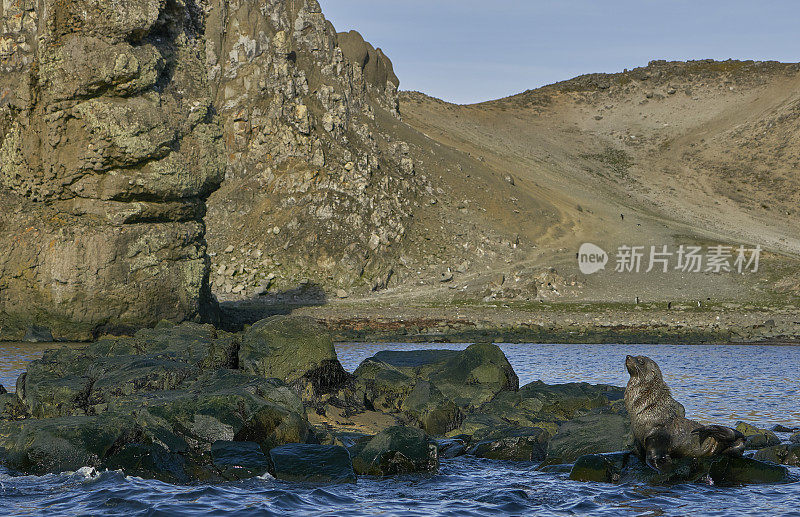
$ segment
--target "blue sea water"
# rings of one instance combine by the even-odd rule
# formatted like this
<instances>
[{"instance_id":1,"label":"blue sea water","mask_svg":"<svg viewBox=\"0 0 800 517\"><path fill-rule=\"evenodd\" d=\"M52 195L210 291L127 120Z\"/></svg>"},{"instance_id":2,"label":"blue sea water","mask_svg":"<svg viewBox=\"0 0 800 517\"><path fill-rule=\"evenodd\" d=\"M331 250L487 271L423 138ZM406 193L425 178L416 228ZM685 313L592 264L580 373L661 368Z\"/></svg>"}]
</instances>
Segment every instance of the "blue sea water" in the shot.
<instances>
[{"instance_id":1,"label":"blue sea water","mask_svg":"<svg viewBox=\"0 0 800 517\"><path fill-rule=\"evenodd\" d=\"M381 479L362 477L354 484L332 485L289 483L266 477L218 485L174 485L127 476L122 472L97 472L87 468L78 472L41 476L15 476L0 467L0 515L371 515L710 515L800 515L800 483L725 488L696 484L656 487L639 484L612 485L569 481L566 473L538 472L534 463L498 461L467 457L444 460L438 474ZM556 345L509 344L501 345L523 383L539 379L549 383L580 381L624 385L628 378L622 363L626 354L646 354L658 362L675 397L685 405L688 417L703 421L733 424L740 419L766 427L778 424L800 428L800 347L784 346ZM462 348L467 345L433 344L351 344L338 344L339 357L346 369L353 371L360 361L381 349ZM8 387L28 360L42 352L20 346L0 345L0 383Z\"/></svg>"}]
</instances>

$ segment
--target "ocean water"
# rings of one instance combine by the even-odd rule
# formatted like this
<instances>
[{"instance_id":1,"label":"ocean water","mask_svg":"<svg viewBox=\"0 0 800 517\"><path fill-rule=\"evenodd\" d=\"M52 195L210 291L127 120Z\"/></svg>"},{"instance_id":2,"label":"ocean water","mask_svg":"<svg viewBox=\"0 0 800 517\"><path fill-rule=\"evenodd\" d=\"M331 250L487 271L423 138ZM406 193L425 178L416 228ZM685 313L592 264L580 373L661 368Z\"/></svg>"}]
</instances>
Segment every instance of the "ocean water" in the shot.
<instances>
[{"instance_id":1,"label":"ocean water","mask_svg":"<svg viewBox=\"0 0 800 517\"><path fill-rule=\"evenodd\" d=\"M612 485L569 481L566 473L538 472L533 463L497 461L467 457L443 461L438 473L381 479L362 477L354 484L336 485L289 483L266 477L218 485L174 485L127 476L122 471L99 472L86 468L78 472L41 476L16 476L0 468L0 515L322 515L351 516L503 515L800 515L800 483L723 488L698 484L657 487L640 484ZM548 383L579 381L624 385L628 379L623 363L626 354L646 354L658 362L675 397L685 405L688 418L733 425L738 419L768 427L777 424L800 428L800 347L784 346L553 345L511 344L501 345L523 384L538 379ZM338 344L339 357L346 369L352 371L362 360L382 349L465 348L457 344L351 344ZM43 345L0 345L0 383L10 388L25 362L41 354Z\"/></svg>"}]
</instances>

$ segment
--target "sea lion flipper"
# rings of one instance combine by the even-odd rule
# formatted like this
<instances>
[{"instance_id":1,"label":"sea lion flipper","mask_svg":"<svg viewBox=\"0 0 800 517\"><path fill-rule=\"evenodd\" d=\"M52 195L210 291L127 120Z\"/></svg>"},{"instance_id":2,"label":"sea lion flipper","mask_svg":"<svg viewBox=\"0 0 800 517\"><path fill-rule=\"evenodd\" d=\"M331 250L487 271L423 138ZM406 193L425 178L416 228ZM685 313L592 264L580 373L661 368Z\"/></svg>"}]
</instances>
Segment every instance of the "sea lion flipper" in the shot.
<instances>
[{"instance_id":1,"label":"sea lion flipper","mask_svg":"<svg viewBox=\"0 0 800 517\"><path fill-rule=\"evenodd\" d=\"M669 433L663 429L659 428L652 431L646 438L644 444L644 455L645 463L655 471L660 472L671 463L671 458L669 454L671 447L671 438Z\"/></svg>"},{"instance_id":2,"label":"sea lion flipper","mask_svg":"<svg viewBox=\"0 0 800 517\"><path fill-rule=\"evenodd\" d=\"M701 443L710 437L716 440L720 445L719 453L733 455L741 455L744 450L746 440L742 433L734 429L719 425L705 425L692 430L692 434L697 434Z\"/></svg>"}]
</instances>

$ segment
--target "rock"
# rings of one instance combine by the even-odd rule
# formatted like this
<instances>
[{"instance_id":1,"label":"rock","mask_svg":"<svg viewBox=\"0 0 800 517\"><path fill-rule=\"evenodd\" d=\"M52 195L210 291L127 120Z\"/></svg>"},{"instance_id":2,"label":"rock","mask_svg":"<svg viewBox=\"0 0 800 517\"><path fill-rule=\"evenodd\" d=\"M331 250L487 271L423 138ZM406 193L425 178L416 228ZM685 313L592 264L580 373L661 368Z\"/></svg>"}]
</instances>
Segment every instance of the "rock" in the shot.
<instances>
[{"instance_id":1,"label":"rock","mask_svg":"<svg viewBox=\"0 0 800 517\"><path fill-rule=\"evenodd\" d=\"M518 389L518 378L499 347L485 343L470 345L465 351L441 350L423 350L406 352L382 351L361 363L354 373L354 381L365 390L365 399L373 408L392 411L408 410L413 417L423 405L432 425L431 432L435 433L459 425L459 416L450 403L463 412L474 408L490 400L499 392ZM416 387L418 398L404 406L404 402L411 392ZM417 384L418 380L425 381L429 384Z\"/></svg>"},{"instance_id":2,"label":"rock","mask_svg":"<svg viewBox=\"0 0 800 517\"><path fill-rule=\"evenodd\" d=\"M669 470L658 472L642 464L634 454L627 452L620 453L589 455L578 458L570 473L570 479L580 481L590 481L612 483L644 482L655 485L668 485L693 482L712 483L718 486L732 486L746 484L757 484L786 482L790 480L786 467L746 458L730 456L719 456L708 458L682 458L674 460Z\"/></svg>"},{"instance_id":3,"label":"rock","mask_svg":"<svg viewBox=\"0 0 800 517\"><path fill-rule=\"evenodd\" d=\"M790 442L800 444L800 432L796 432L790 436Z\"/></svg>"},{"instance_id":4,"label":"rock","mask_svg":"<svg viewBox=\"0 0 800 517\"><path fill-rule=\"evenodd\" d=\"M205 199L222 181L225 168L223 149L206 71L203 12L185 4L132 0L119 9L107 3L79 0L63 5L55 0L47 0L0 10L0 26L11 29L18 44L2 60L0 92L15 92L0 107L0 243L6 251L0 270L4 282L0 310L3 339L21 340L31 326L48 327L56 340L86 340L103 331L151 326L163 318L175 321L214 316L216 307L209 288L204 223Z\"/></svg>"},{"instance_id":5,"label":"rock","mask_svg":"<svg viewBox=\"0 0 800 517\"><path fill-rule=\"evenodd\" d=\"M779 424L772 427L771 431L776 432L787 433L791 433L797 430L796 428L789 428L785 426Z\"/></svg>"},{"instance_id":6,"label":"rock","mask_svg":"<svg viewBox=\"0 0 800 517\"><path fill-rule=\"evenodd\" d=\"M440 276L439 281L443 283L452 281L453 279L453 274L448 267L448 271L442 272Z\"/></svg>"},{"instance_id":7,"label":"rock","mask_svg":"<svg viewBox=\"0 0 800 517\"><path fill-rule=\"evenodd\" d=\"M19 399L15 393L6 393L4 388L0 394L0 421L5 420L20 420L28 417L28 411L23 402Z\"/></svg>"},{"instance_id":8,"label":"rock","mask_svg":"<svg viewBox=\"0 0 800 517\"><path fill-rule=\"evenodd\" d=\"M463 417L462 413L455 403L448 399L430 382L418 379L400 405L399 410L409 417L427 433L431 435L444 435L459 426Z\"/></svg>"},{"instance_id":9,"label":"rock","mask_svg":"<svg viewBox=\"0 0 800 517\"><path fill-rule=\"evenodd\" d=\"M27 330L22 340L25 342L37 343L46 342L54 342L53 336L49 328L45 326L35 325L31 325Z\"/></svg>"},{"instance_id":10,"label":"rock","mask_svg":"<svg viewBox=\"0 0 800 517\"><path fill-rule=\"evenodd\" d=\"M541 461L545 458L547 443L551 435L543 429L534 427L530 428L516 428L494 429L486 433L476 433L471 439L478 442L468 449L468 454L479 457L500 460L525 461Z\"/></svg>"},{"instance_id":11,"label":"rock","mask_svg":"<svg viewBox=\"0 0 800 517\"><path fill-rule=\"evenodd\" d=\"M800 466L800 444L789 445L784 444L780 445L768 447L757 450L753 456L753 460L766 461L774 463L795 466Z\"/></svg>"},{"instance_id":12,"label":"rock","mask_svg":"<svg viewBox=\"0 0 800 517\"><path fill-rule=\"evenodd\" d=\"M229 245L224 249L224 253L228 254L233 252L235 248L234 247L233 245Z\"/></svg>"},{"instance_id":13,"label":"rock","mask_svg":"<svg viewBox=\"0 0 800 517\"><path fill-rule=\"evenodd\" d=\"M349 452L344 447L335 445L299 444L288 444L271 449L269 454L272 462L272 474L275 478L290 481L335 483L348 482L355 482L356 478Z\"/></svg>"},{"instance_id":14,"label":"rock","mask_svg":"<svg viewBox=\"0 0 800 517\"><path fill-rule=\"evenodd\" d=\"M722 486L731 486L753 484L780 483L789 481L789 475L788 468L748 458L729 456L724 456L711 463L709 473L715 485Z\"/></svg>"},{"instance_id":15,"label":"rock","mask_svg":"<svg viewBox=\"0 0 800 517\"><path fill-rule=\"evenodd\" d=\"M630 427L630 419L622 405L615 407L610 406L594 409L589 413L565 422L558 427L558 432L548 441L545 465L571 463L581 456L593 454L608 453L631 449L633 445L633 440Z\"/></svg>"},{"instance_id":16,"label":"rock","mask_svg":"<svg viewBox=\"0 0 800 517\"><path fill-rule=\"evenodd\" d=\"M350 450L353 455L353 467L357 474L380 476L419 472L432 472L437 470L439 463L436 443L432 440L420 429L398 426L394 426L382 431L364 443L355 446Z\"/></svg>"},{"instance_id":17,"label":"rock","mask_svg":"<svg viewBox=\"0 0 800 517\"><path fill-rule=\"evenodd\" d=\"M270 465L269 459L256 442L219 440L214 442L211 447L212 465L220 470L226 479L244 479L262 475L269 471Z\"/></svg>"},{"instance_id":18,"label":"rock","mask_svg":"<svg viewBox=\"0 0 800 517\"><path fill-rule=\"evenodd\" d=\"M124 470L127 474L173 482L235 480L265 473L269 462L264 452L288 443L305 443L314 440L302 401L293 390L277 379L253 375L237 369L240 336L217 331L211 325L161 323L154 329L143 330L130 337L102 339L85 347L48 350L40 360L32 361L17 382L17 394L0 394L0 450L5 451L5 465L23 473L61 472L86 466ZM303 333L302 327L285 328L287 341L291 332Z\"/></svg>"},{"instance_id":19,"label":"rock","mask_svg":"<svg viewBox=\"0 0 800 517\"><path fill-rule=\"evenodd\" d=\"M736 426L736 430L740 431L746 438L746 449L758 449L778 445L780 444L780 440L772 431L755 427L755 426L742 422L737 422Z\"/></svg>"},{"instance_id":20,"label":"rock","mask_svg":"<svg viewBox=\"0 0 800 517\"><path fill-rule=\"evenodd\" d=\"M592 454L579 457L570 471L569 479L576 481L586 481L610 483L618 483L622 474L622 468L625 467L627 462L635 458L632 454L620 452L612 454Z\"/></svg>"},{"instance_id":21,"label":"rock","mask_svg":"<svg viewBox=\"0 0 800 517\"><path fill-rule=\"evenodd\" d=\"M552 434L556 434L560 423L570 420L597 408L601 408L621 399L624 393L622 388L605 385L593 385L586 383L572 383L548 385L540 381L535 381L524 386L515 392L505 391L497 394L492 400L481 407L479 412L518 426L525 427L533 426L548 429ZM615 420L620 423L620 419Z\"/></svg>"},{"instance_id":22,"label":"rock","mask_svg":"<svg viewBox=\"0 0 800 517\"><path fill-rule=\"evenodd\" d=\"M244 332L238 355L239 366L243 371L267 378L277 378L309 396L324 394L335 390L349 379L349 374L345 372L338 360L330 334L313 320L305 317L275 316L258 322Z\"/></svg>"},{"instance_id":23,"label":"rock","mask_svg":"<svg viewBox=\"0 0 800 517\"><path fill-rule=\"evenodd\" d=\"M336 294L337 298L342 299L344 299L348 297L348 292L343 289L337 289Z\"/></svg>"},{"instance_id":24,"label":"rock","mask_svg":"<svg viewBox=\"0 0 800 517\"><path fill-rule=\"evenodd\" d=\"M440 459L451 459L466 454L466 444L464 440L457 438L450 438L446 439L441 439L437 440L437 454Z\"/></svg>"}]
</instances>

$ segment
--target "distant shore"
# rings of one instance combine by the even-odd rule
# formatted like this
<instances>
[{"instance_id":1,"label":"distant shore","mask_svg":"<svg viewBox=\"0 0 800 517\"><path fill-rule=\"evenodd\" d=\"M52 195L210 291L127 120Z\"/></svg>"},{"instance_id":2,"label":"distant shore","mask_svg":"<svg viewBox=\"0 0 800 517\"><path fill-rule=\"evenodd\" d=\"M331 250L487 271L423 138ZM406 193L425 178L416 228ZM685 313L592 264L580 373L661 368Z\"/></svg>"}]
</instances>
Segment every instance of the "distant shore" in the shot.
<instances>
[{"instance_id":1,"label":"distant shore","mask_svg":"<svg viewBox=\"0 0 800 517\"><path fill-rule=\"evenodd\" d=\"M683 306L667 309L666 304L640 305L616 304L498 304L467 306L412 306L404 307L373 305L368 306L355 303L297 307L291 309L292 313L314 317L329 329L337 341L414 342L470 342L479 341L547 343L664 343L687 344L783 344L800 345L800 311L793 307L785 308L744 306L732 309L723 305L696 307Z\"/></svg>"}]
</instances>

